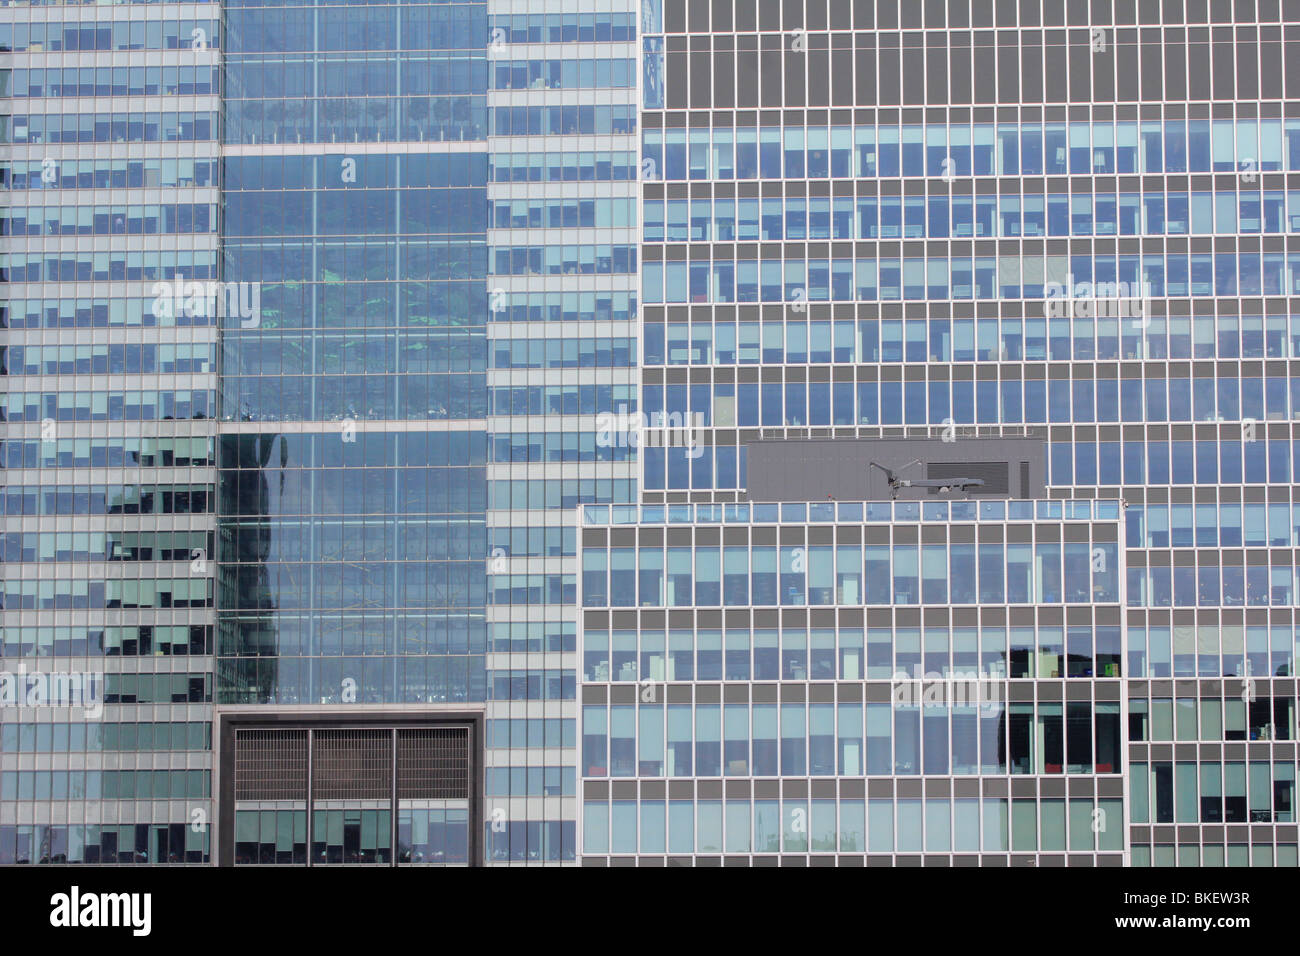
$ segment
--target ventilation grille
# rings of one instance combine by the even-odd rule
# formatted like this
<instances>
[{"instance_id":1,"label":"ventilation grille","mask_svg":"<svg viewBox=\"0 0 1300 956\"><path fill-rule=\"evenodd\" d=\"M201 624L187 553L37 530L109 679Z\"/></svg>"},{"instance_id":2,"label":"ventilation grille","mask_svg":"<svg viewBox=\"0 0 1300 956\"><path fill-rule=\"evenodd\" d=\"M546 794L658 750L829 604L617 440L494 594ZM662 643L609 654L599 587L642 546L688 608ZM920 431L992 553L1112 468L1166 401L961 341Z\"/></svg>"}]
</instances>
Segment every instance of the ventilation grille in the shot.
<instances>
[{"instance_id":1,"label":"ventilation grille","mask_svg":"<svg viewBox=\"0 0 1300 956\"><path fill-rule=\"evenodd\" d=\"M398 790L400 799L469 799L469 768L468 731L464 728L398 730Z\"/></svg>"},{"instance_id":2,"label":"ventilation grille","mask_svg":"<svg viewBox=\"0 0 1300 956\"><path fill-rule=\"evenodd\" d=\"M236 729L234 764L235 799L243 801L304 800L388 800L392 799L394 728L317 729L312 733L310 796L308 785L308 731L304 729ZM470 798L472 769L469 728L463 726L396 728L398 798L463 800Z\"/></svg>"},{"instance_id":3,"label":"ventilation grille","mask_svg":"<svg viewBox=\"0 0 1300 956\"><path fill-rule=\"evenodd\" d=\"M1010 462L976 462L938 463L928 463L927 468L927 478L932 479L967 478L983 479L985 485L968 489L969 494L979 496L1009 497ZM927 489L931 495L939 495L939 488Z\"/></svg>"},{"instance_id":4,"label":"ventilation grille","mask_svg":"<svg viewBox=\"0 0 1300 956\"><path fill-rule=\"evenodd\" d=\"M392 746L391 730L318 730L314 735L313 772L312 788L314 800L389 800L391 795L391 768Z\"/></svg>"},{"instance_id":5,"label":"ventilation grille","mask_svg":"<svg viewBox=\"0 0 1300 956\"><path fill-rule=\"evenodd\" d=\"M307 796L307 732L303 730L250 729L237 731L235 774L236 800L305 800Z\"/></svg>"}]
</instances>

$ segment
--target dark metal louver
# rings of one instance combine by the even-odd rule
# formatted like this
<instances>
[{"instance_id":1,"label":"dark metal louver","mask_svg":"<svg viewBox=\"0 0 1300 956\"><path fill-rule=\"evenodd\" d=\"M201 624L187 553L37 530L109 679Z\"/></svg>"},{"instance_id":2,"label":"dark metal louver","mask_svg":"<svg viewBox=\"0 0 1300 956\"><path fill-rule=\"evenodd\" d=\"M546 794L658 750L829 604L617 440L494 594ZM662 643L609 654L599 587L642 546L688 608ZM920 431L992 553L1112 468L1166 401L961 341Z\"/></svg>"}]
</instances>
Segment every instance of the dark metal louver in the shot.
<instances>
[{"instance_id":1,"label":"dark metal louver","mask_svg":"<svg viewBox=\"0 0 1300 956\"><path fill-rule=\"evenodd\" d=\"M240 729L238 733L235 763L235 779L236 799L265 801L286 800L305 800L307 796L307 731L292 729Z\"/></svg>"},{"instance_id":2,"label":"dark metal louver","mask_svg":"<svg viewBox=\"0 0 1300 956\"><path fill-rule=\"evenodd\" d=\"M391 796L392 768L392 731L364 729L322 729L313 733L312 788L314 800L388 800Z\"/></svg>"},{"instance_id":3,"label":"dark metal louver","mask_svg":"<svg viewBox=\"0 0 1300 956\"><path fill-rule=\"evenodd\" d=\"M402 799L467 799L469 795L469 775L470 771L468 730L464 728L398 730L398 796Z\"/></svg>"}]
</instances>

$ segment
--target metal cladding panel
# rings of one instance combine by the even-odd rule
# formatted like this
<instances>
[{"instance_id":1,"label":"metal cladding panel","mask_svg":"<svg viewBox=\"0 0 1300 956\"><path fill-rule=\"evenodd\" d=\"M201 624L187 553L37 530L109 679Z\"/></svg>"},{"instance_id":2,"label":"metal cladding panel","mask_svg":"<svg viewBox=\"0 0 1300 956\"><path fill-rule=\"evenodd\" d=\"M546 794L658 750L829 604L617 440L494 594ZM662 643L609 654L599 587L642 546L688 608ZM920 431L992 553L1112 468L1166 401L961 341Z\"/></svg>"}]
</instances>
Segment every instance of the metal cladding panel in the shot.
<instances>
[{"instance_id":1,"label":"metal cladding panel","mask_svg":"<svg viewBox=\"0 0 1300 956\"><path fill-rule=\"evenodd\" d=\"M945 497L1045 498L1045 442L1037 438L961 438L953 442L940 439L860 439L755 441L748 444L748 498L753 501L886 500L891 497L889 483L883 471L870 465L875 461L906 479L980 478L985 484L968 492L950 491ZM932 498L941 493L935 488L902 487L896 496L904 501Z\"/></svg>"}]
</instances>

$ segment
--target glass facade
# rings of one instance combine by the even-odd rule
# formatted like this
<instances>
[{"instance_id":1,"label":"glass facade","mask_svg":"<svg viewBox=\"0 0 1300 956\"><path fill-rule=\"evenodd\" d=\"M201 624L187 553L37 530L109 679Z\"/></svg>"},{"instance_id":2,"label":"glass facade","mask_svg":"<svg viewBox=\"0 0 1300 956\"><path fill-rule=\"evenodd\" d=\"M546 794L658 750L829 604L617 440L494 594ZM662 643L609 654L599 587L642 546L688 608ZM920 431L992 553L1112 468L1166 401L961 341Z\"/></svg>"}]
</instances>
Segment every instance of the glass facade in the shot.
<instances>
[{"instance_id":1,"label":"glass facade","mask_svg":"<svg viewBox=\"0 0 1300 956\"><path fill-rule=\"evenodd\" d=\"M668 855L678 866L722 855L747 863L754 855L819 856L827 862L907 862L909 857L955 853L967 862L1036 865L1045 857L1074 865L1119 865L1124 854L1123 719L1120 505L1117 501L996 501L685 505L610 510L587 506L583 531L582 695L583 858Z\"/></svg>"},{"instance_id":2,"label":"glass facade","mask_svg":"<svg viewBox=\"0 0 1300 956\"><path fill-rule=\"evenodd\" d=\"M638 276L635 1L541 5L520 0L489 0L488 340L488 686L484 841L488 863L564 862L576 860L577 626L574 617L577 551L576 506L581 502L634 502L637 488L635 451L605 448L599 437L600 416L621 403L636 407L638 386Z\"/></svg>"},{"instance_id":3,"label":"glass facade","mask_svg":"<svg viewBox=\"0 0 1300 956\"><path fill-rule=\"evenodd\" d=\"M257 315L229 317L223 327L219 480L218 703L247 711L400 704L406 708L482 705L488 693L486 600L487 324L487 8L483 2L309 5L253 2L226 6L222 251L225 283L256 290ZM236 780L234 791L234 864L393 865L431 862L468 864L467 803L397 801L385 774L403 775L402 738L382 730L300 731L313 739L312 782L286 804Z\"/></svg>"},{"instance_id":4,"label":"glass facade","mask_svg":"<svg viewBox=\"0 0 1300 956\"><path fill-rule=\"evenodd\" d=\"M94 7L14 3L0 11L0 77L5 103L3 159L3 347L4 586L0 614L0 863L198 864L210 861L212 678L215 614L217 310L205 287L218 276L218 75L223 39L217 3Z\"/></svg>"},{"instance_id":5,"label":"glass facade","mask_svg":"<svg viewBox=\"0 0 1300 956\"><path fill-rule=\"evenodd\" d=\"M0 619L0 862L217 863L214 820L240 863L679 864L739 861L1297 865L1296 807L1300 415L1300 107L1300 6L1293 0L1037 3L852 0L475 0L54 4L0 5L4 422L3 573ZM336 719L351 707L482 720L470 750L482 803L342 797L336 806L216 805L213 752L224 714ZM1047 492L1031 500L750 502L749 445L762 439L1041 439Z\"/></svg>"},{"instance_id":6,"label":"glass facade","mask_svg":"<svg viewBox=\"0 0 1300 956\"><path fill-rule=\"evenodd\" d=\"M228 318L223 330L219 509L221 550L218 649L220 700L225 703L408 703L484 699L485 319L486 54L478 40L487 29L483 3L316 7L271 3L226 7L223 279L258 289L259 315Z\"/></svg>"},{"instance_id":7,"label":"glass facade","mask_svg":"<svg viewBox=\"0 0 1300 956\"><path fill-rule=\"evenodd\" d=\"M753 854L897 863L902 855L961 863L1075 863L1078 850L1102 865L1295 865L1294 379L1294 261L1289 170L1295 165L1294 75L1285 61L1298 11L1285 3L1214 4L714 3L648 0L642 4L643 408L651 420L694 419L692 440L643 448L642 516L612 507L609 522L641 525L583 539L584 625L582 655L584 801L583 853L613 863ZM746 505L747 444L761 438L964 438L1011 433L1045 441L1049 497L1064 510L1064 541L1019 530L1010 501L1002 530L981 523L957 537L960 502L847 505ZM967 669L999 660L1005 625L1009 760L957 729L958 709L879 705L872 758L871 680ZM1070 509L1097 507L1121 500L1105 549L1069 531ZM679 699L679 722L644 715L682 667L696 685ZM762 520L828 521L817 541L785 526L746 538L726 523L754 524ZM865 786L842 770L845 718L851 742L866 728ZM951 509L948 537L927 528L926 508ZM856 694L865 667L867 714L837 712ZM1005 600L1007 618L988 628L983 616ZM1076 772L1095 773L1096 788L1074 791ZM1112 773L1128 784L1107 807Z\"/></svg>"}]
</instances>

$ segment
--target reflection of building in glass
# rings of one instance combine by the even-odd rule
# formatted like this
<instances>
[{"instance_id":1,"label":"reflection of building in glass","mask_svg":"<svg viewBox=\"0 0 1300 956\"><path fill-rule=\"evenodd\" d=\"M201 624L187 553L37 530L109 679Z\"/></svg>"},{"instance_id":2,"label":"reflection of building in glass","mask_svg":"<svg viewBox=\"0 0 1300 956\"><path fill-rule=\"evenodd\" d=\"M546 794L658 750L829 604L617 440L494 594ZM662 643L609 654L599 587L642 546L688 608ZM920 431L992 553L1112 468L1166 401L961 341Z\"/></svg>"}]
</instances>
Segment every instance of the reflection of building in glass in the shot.
<instances>
[{"instance_id":1,"label":"reflection of building in glass","mask_svg":"<svg viewBox=\"0 0 1300 956\"><path fill-rule=\"evenodd\" d=\"M350 443L337 435L264 431L223 436L222 487L223 575L228 575L222 605L222 667L233 683L223 683L223 703L258 704L441 703L483 700L485 681L481 574L484 566L482 518L466 508L482 508L483 466L465 463L482 459L482 437L466 430L446 432L359 430ZM366 467L386 462L410 463L394 467Z\"/></svg>"},{"instance_id":2,"label":"reflection of building in glass","mask_svg":"<svg viewBox=\"0 0 1300 956\"><path fill-rule=\"evenodd\" d=\"M222 439L222 459L227 465L220 478L221 546L219 582L220 607L248 610L218 631L219 654L226 658L218 667L219 680L231 700L244 703L274 700L277 689L277 663L278 647L275 596L269 580L269 560L273 541L271 495L266 473L273 452L279 451L279 467L283 469L288 446L271 433L227 436ZM284 496L283 470L276 488L277 496Z\"/></svg>"}]
</instances>

